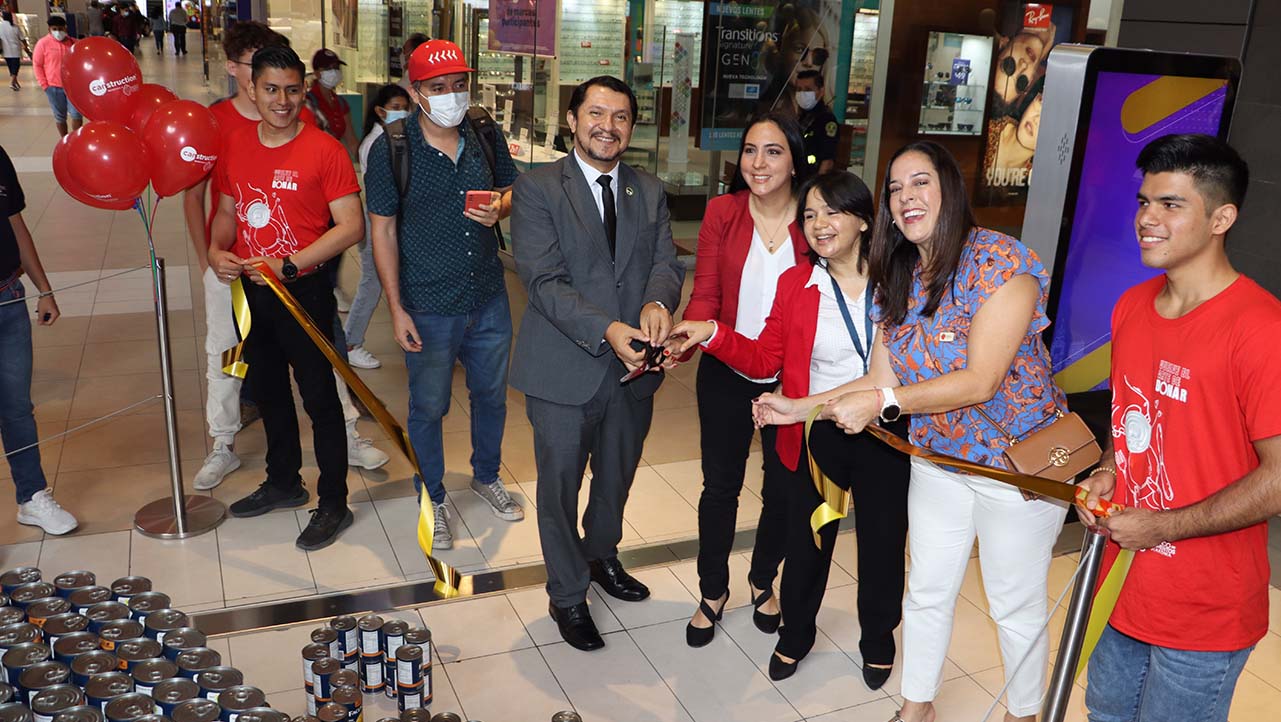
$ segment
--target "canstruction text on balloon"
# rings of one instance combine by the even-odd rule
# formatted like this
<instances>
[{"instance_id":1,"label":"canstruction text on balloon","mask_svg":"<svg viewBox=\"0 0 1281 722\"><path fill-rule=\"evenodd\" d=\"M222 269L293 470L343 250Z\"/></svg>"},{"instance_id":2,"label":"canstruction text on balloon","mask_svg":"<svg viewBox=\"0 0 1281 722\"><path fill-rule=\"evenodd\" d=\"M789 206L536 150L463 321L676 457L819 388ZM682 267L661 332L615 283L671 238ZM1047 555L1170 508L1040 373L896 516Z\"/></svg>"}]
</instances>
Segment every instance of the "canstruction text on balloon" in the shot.
<instances>
[{"instance_id":1,"label":"canstruction text on balloon","mask_svg":"<svg viewBox=\"0 0 1281 722\"><path fill-rule=\"evenodd\" d=\"M72 47L63 63L62 82L69 100L87 119L86 124L60 141L53 151L53 170L58 183L72 197L85 204L109 210L125 210L135 207L149 184L159 198L170 197L199 183L212 171L220 152L220 136L217 121L206 107L193 101L180 99L165 86L143 82L141 70L132 54L115 40L103 37L79 39Z\"/></svg>"}]
</instances>

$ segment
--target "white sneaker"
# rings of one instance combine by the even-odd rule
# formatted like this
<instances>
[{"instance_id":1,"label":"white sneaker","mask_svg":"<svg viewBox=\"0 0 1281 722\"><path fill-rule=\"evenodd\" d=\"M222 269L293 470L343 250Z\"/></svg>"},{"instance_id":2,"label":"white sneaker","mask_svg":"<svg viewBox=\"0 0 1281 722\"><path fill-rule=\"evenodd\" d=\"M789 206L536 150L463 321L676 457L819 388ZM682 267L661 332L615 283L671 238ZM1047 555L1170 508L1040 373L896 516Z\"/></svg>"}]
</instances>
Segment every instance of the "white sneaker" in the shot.
<instances>
[{"instance_id":1,"label":"white sneaker","mask_svg":"<svg viewBox=\"0 0 1281 722\"><path fill-rule=\"evenodd\" d=\"M376 369L381 367L381 362L367 350L363 346L359 345L353 347L348 350L348 362L350 366L361 369Z\"/></svg>"},{"instance_id":2,"label":"white sneaker","mask_svg":"<svg viewBox=\"0 0 1281 722\"><path fill-rule=\"evenodd\" d=\"M451 549L453 545L453 538L448 525L448 519L451 515L446 502L434 506L434 520L433 551ZM427 493L425 489L421 493Z\"/></svg>"},{"instance_id":3,"label":"white sneaker","mask_svg":"<svg viewBox=\"0 0 1281 722\"><path fill-rule=\"evenodd\" d=\"M218 486L226 476L240 467L241 463L239 457L226 446L219 443L207 457L202 466L195 476L193 486L197 490L209 490Z\"/></svg>"},{"instance_id":4,"label":"white sneaker","mask_svg":"<svg viewBox=\"0 0 1281 722\"><path fill-rule=\"evenodd\" d=\"M74 516L59 505L47 488L38 492L27 502L19 505L16 519L20 524L39 526L48 534L57 535L65 534L73 530L78 526L78 522Z\"/></svg>"},{"instance_id":5,"label":"white sneaker","mask_svg":"<svg viewBox=\"0 0 1281 722\"><path fill-rule=\"evenodd\" d=\"M337 306L337 311L340 313L349 313L351 306L350 302L339 288L335 287L334 290L334 294Z\"/></svg>"},{"instance_id":6,"label":"white sneaker","mask_svg":"<svg viewBox=\"0 0 1281 722\"><path fill-rule=\"evenodd\" d=\"M377 469L389 462L388 455L375 447L372 439L361 437L353 428L349 427L347 438L348 461L349 465L369 470Z\"/></svg>"}]
</instances>

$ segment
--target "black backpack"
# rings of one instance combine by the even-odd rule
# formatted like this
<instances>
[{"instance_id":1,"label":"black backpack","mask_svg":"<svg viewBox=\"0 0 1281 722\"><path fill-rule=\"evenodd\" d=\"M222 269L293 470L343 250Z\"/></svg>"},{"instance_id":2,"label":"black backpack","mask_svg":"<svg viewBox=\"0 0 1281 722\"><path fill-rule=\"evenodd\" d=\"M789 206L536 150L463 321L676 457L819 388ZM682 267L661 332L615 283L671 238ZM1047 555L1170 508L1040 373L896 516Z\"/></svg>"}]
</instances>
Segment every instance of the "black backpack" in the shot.
<instances>
[{"instance_id":1,"label":"black backpack","mask_svg":"<svg viewBox=\"0 0 1281 722\"><path fill-rule=\"evenodd\" d=\"M402 119L386 125L384 131L387 136L392 171L400 199L399 209L397 215L397 232L399 232L408 190L410 175L410 147L404 126L408 119ZM491 179L496 179L496 147L502 140L500 131L495 121L484 107L474 106L468 109L466 119L480 140L480 146L491 172ZM508 249L499 223L495 223L493 227L499 248L503 250Z\"/></svg>"}]
</instances>

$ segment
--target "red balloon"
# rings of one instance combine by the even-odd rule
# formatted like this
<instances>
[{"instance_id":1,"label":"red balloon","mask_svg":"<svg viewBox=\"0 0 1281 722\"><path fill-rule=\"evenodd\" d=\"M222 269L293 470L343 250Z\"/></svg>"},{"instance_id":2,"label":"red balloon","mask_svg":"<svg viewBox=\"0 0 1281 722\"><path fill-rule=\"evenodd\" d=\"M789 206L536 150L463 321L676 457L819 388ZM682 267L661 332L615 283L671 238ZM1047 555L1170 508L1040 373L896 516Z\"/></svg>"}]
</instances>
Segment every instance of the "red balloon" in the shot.
<instances>
[{"instance_id":1,"label":"red balloon","mask_svg":"<svg viewBox=\"0 0 1281 722\"><path fill-rule=\"evenodd\" d=\"M68 135L60 140L55 147L52 156L53 172L58 183L73 199L90 206L110 210L128 210L132 208L134 203L133 199L121 200L98 199L88 195L71 179L70 170L70 148L73 135Z\"/></svg>"},{"instance_id":2,"label":"red balloon","mask_svg":"<svg viewBox=\"0 0 1281 722\"><path fill-rule=\"evenodd\" d=\"M118 42L107 37L89 37L77 41L62 60L62 82L70 102L89 119L126 123L130 121L135 96L142 88L142 74L133 55Z\"/></svg>"},{"instance_id":3,"label":"red balloon","mask_svg":"<svg viewBox=\"0 0 1281 722\"><path fill-rule=\"evenodd\" d=\"M70 136L68 151L69 180L82 192L93 199L118 204L135 199L145 190L149 181L147 151L140 139L124 125L107 121L91 121Z\"/></svg>"},{"instance_id":4,"label":"red balloon","mask_svg":"<svg viewBox=\"0 0 1281 722\"><path fill-rule=\"evenodd\" d=\"M179 99L176 95L164 86L158 84L144 83L139 91L133 95L133 108L129 121L125 124L137 134L141 134L153 112L164 104Z\"/></svg>"},{"instance_id":5,"label":"red balloon","mask_svg":"<svg viewBox=\"0 0 1281 722\"><path fill-rule=\"evenodd\" d=\"M143 131L142 138L148 150L149 168L153 188L160 197L168 197L193 186L207 176L216 163L221 147L221 136L216 118L205 106L190 100L174 100L155 110Z\"/></svg>"}]
</instances>

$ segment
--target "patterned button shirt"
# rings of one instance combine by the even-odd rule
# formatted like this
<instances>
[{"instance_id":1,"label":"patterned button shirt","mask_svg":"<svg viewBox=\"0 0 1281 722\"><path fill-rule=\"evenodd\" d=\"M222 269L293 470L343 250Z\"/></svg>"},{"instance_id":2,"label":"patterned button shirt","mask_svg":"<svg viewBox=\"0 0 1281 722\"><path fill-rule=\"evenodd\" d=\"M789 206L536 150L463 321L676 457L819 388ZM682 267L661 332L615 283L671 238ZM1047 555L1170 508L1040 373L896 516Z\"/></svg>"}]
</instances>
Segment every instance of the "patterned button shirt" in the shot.
<instances>
[{"instance_id":1,"label":"patterned button shirt","mask_svg":"<svg viewBox=\"0 0 1281 722\"><path fill-rule=\"evenodd\" d=\"M1053 381L1049 356L1040 334L1050 323L1045 313L1050 277L1034 252L1014 238L991 230L978 228L971 232L958 264L955 279L932 317L921 316L928 295L917 265L905 320L898 326L886 328L883 338L890 351L891 365L901 384L915 384L966 367L968 337L972 321L984 302L1003 284L1018 274L1029 274L1039 282L1041 292L1033 318L1009 371L993 399L981 405L984 412L1018 440L1054 421L1056 409L1066 411L1065 396ZM1004 456L1009 440L970 406L945 413L911 415L910 437L913 443L937 452L999 468L1009 468ZM878 304L873 311L875 319L883 316Z\"/></svg>"},{"instance_id":2,"label":"patterned button shirt","mask_svg":"<svg viewBox=\"0 0 1281 722\"><path fill-rule=\"evenodd\" d=\"M398 235L401 303L406 309L444 316L464 315L479 308L504 291L503 267L498 257L495 231L464 216L466 191L509 187L518 175L504 140L495 145L495 171L493 175L469 121L460 124L460 140L456 159L451 159L427 143L418 120L420 111L416 110L405 122L410 150L411 165L407 201ZM377 139L370 150L365 180L367 206L370 213L390 217L396 216L401 202L391 168L388 139L385 134Z\"/></svg>"}]
</instances>

